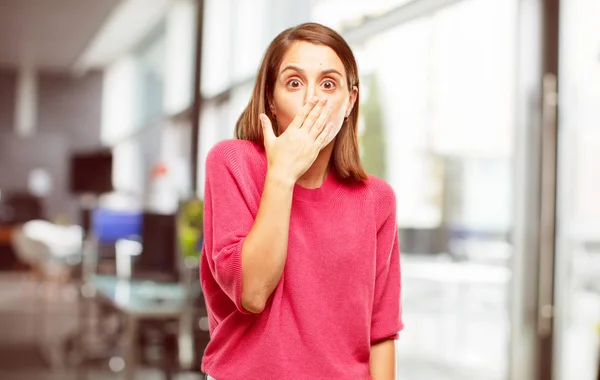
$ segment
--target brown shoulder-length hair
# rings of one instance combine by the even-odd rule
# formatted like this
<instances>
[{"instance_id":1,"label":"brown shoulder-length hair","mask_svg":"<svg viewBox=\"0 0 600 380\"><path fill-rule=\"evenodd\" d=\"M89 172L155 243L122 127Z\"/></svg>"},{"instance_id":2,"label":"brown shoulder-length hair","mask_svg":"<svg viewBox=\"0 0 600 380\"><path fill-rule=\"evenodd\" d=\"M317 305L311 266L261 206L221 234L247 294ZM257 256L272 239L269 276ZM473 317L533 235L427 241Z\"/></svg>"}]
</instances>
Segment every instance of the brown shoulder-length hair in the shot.
<instances>
[{"instance_id":1,"label":"brown shoulder-length hair","mask_svg":"<svg viewBox=\"0 0 600 380\"><path fill-rule=\"evenodd\" d=\"M304 23L292 28L286 29L273 40L267 49L258 72L251 100L237 121L235 133L236 138L252 141L264 147L262 129L259 117L260 113L265 113L270 119L275 120L271 111L267 106L272 98L278 71L284 56L290 46L295 42L302 41L314 44L327 46L334 50L342 62L346 71L347 85L350 93L354 87L359 88L359 79L356 61L350 47L342 37L332 29L316 23ZM358 131L359 91L353 109L336 137L332 154L332 168L339 179L348 182L360 182L368 178L361 162L358 144Z\"/></svg>"}]
</instances>

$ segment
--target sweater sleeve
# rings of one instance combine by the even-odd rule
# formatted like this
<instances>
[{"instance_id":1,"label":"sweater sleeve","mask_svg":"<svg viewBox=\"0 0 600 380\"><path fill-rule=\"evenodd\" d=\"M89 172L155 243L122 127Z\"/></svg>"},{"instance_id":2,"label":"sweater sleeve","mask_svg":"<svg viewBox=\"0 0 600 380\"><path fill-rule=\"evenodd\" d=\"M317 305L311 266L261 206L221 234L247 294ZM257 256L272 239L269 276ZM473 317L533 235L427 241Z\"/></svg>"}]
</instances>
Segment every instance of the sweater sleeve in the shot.
<instances>
[{"instance_id":1,"label":"sweater sleeve","mask_svg":"<svg viewBox=\"0 0 600 380\"><path fill-rule=\"evenodd\" d=\"M386 183L386 188L380 196L376 206L384 215L379 217L380 222L377 233L377 247L376 270L374 299L371 326L371 344L387 339L398 339L398 333L403 327L401 312L401 282L400 259L398 232L396 218L396 202L393 190Z\"/></svg>"},{"instance_id":2,"label":"sweater sleeve","mask_svg":"<svg viewBox=\"0 0 600 380\"><path fill-rule=\"evenodd\" d=\"M242 285L242 269L241 252L244 241L254 222L254 218L250 207L252 203L248 192L250 177L242 174L243 170L238 163L235 148L232 144L217 144L209 153L206 160L205 202L204 227L204 252L207 256L208 265L217 284L231 300L239 311L245 314L251 314L241 305Z\"/></svg>"}]
</instances>

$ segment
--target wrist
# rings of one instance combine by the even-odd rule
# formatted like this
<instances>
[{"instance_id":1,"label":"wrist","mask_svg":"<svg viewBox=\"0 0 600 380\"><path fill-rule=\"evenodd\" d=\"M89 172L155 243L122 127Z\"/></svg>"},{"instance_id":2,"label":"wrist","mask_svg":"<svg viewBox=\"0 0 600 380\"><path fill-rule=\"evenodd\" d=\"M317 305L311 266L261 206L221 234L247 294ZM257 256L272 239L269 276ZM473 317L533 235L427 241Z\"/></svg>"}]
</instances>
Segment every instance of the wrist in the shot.
<instances>
[{"instance_id":1,"label":"wrist","mask_svg":"<svg viewBox=\"0 0 600 380\"><path fill-rule=\"evenodd\" d=\"M272 184L277 186L286 188L293 189L294 185L295 185L296 181L290 174L283 171L269 168L267 171L266 179L266 183Z\"/></svg>"}]
</instances>

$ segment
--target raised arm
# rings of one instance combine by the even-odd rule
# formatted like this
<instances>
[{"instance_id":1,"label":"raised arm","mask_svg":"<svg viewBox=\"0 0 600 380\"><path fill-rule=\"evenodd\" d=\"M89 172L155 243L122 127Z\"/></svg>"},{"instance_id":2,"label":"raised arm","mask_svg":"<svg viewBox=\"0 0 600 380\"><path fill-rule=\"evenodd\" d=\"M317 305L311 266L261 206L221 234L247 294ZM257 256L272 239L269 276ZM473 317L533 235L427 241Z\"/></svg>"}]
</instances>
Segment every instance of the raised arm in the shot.
<instances>
[{"instance_id":1,"label":"raised arm","mask_svg":"<svg viewBox=\"0 0 600 380\"><path fill-rule=\"evenodd\" d=\"M256 219L246 239L242 249L242 267L243 273L242 304L246 310L255 313L261 313L268 299L278 284L284 269L287 253L289 229L293 189L298 178L308 170L322 149L330 140L331 125L326 125L330 112L324 100L318 101L313 99L304 106L302 110L280 136L276 138L271 122L265 115L261 115L265 148L268 162L268 169L260 205Z\"/></svg>"}]
</instances>

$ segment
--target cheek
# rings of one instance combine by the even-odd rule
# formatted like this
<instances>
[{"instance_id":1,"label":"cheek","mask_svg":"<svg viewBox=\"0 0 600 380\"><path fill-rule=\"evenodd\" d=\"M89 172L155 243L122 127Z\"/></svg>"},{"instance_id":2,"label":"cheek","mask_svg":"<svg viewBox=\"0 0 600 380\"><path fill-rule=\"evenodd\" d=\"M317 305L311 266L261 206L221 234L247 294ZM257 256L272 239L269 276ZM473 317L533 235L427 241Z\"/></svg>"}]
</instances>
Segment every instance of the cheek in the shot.
<instances>
[{"instance_id":1,"label":"cheek","mask_svg":"<svg viewBox=\"0 0 600 380\"><path fill-rule=\"evenodd\" d=\"M337 125L341 125L346 115L347 103L345 99L341 99L332 104L333 108L332 109L332 114L331 114L329 119Z\"/></svg>"},{"instance_id":2,"label":"cheek","mask_svg":"<svg viewBox=\"0 0 600 380\"><path fill-rule=\"evenodd\" d=\"M293 96L296 94L287 94L280 96L276 96L274 103L275 103L275 109L276 117L280 132L284 131L298 113L302 110L303 104L303 99L299 96Z\"/></svg>"}]
</instances>

